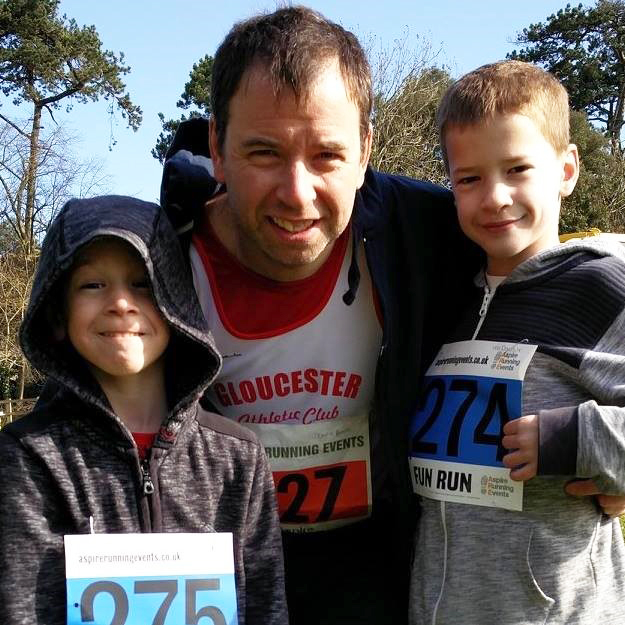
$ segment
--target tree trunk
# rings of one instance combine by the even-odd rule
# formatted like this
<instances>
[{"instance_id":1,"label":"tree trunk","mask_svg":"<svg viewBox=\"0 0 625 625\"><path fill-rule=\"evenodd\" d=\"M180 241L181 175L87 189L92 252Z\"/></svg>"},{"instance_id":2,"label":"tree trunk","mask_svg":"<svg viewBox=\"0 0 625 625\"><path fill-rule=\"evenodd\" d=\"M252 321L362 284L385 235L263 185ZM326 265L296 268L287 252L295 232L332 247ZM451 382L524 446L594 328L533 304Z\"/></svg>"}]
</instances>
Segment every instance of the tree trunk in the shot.
<instances>
[{"instance_id":1,"label":"tree trunk","mask_svg":"<svg viewBox=\"0 0 625 625\"><path fill-rule=\"evenodd\" d=\"M24 215L24 249L28 257L32 253L34 245L33 236L34 227L33 224L33 219L35 211L36 187L36 181L38 165L39 147L39 138L41 127L41 121L42 109L40 104L35 103L33 115L33 120L32 129L30 135L30 151L27 171L26 196L26 205Z\"/></svg>"},{"instance_id":2,"label":"tree trunk","mask_svg":"<svg viewBox=\"0 0 625 625\"><path fill-rule=\"evenodd\" d=\"M27 370L27 362L25 358L26 357L22 357L21 365L19 370L18 389L17 388L18 394L18 399L24 399L25 382Z\"/></svg>"}]
</instances>

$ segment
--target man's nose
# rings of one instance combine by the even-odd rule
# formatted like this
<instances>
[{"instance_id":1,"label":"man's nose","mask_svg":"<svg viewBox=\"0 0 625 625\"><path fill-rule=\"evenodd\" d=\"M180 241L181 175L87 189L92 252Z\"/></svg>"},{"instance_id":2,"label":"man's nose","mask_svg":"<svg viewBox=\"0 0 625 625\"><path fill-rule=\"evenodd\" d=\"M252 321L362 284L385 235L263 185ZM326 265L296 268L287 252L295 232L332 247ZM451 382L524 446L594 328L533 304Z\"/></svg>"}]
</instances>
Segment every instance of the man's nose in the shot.
<instances>
[{"instance_id":1,"label":"man's nose","mask_svg":"<svg viewBox=\"0 0 625 625\"><path fill-rule=\"evenodd\" d=\"M293 208L303 208L308 206L315 200L317 195L315 186L316 182L316 175L310 171L305 162L297 160L290 163L284 168L281 179L278 185L277 195L279 200L286 205Z\"/></svg>"}]
</instances>

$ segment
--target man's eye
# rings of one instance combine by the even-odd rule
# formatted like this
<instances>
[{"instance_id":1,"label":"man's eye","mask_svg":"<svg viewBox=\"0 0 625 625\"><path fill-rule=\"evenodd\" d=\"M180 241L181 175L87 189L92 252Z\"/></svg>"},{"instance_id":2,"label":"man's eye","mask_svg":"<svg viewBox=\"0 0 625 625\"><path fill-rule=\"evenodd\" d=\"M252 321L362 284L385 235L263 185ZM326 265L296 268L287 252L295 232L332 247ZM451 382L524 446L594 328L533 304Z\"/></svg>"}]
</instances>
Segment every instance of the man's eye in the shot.
<instances>
[{"instance_id":1,"label":"man's eye","mask_svg":"<svg viewBox=\"0 0 625 625\"><path fill-rule=\"evenodd\" d=\"M277 151L272 149L267 148L265 149L256 149L249 153L252 158L271 158L277 156Z\"/></svg>"}]
</instances>

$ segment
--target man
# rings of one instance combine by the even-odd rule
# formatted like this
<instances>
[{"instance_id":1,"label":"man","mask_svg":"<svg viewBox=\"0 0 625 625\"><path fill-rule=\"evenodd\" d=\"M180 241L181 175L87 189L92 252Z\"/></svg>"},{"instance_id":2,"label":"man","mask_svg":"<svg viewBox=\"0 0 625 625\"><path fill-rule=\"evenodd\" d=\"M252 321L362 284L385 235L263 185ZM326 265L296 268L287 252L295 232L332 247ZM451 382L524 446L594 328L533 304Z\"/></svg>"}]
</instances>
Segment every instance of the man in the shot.
<instances>
[{"instance_id":1,"label":"man","mask_svg":"<svg viewBox=\"0 0 625 625\"><path fill-rule=\"evenodd\" d=\"M212 94L213 116L208 134L203 119L182 125L167 156L161 201L182 234L193 233L190 254L197 293L225 362L209 398L217 411L253 429L263 440L274 474L282 525L290 619L294 625L406 624L412 528L417 517L407 470L407 420L417 402L418 377L456 317L479 264L479 254L458 230L451 194L435 186L367 170L371 141L372 82L365 55L355 36L307 8L289 7L236 24L219 47L214 60ZM228 189L207 202L215 190L215 180Z\"/></svg>"}]
</instances>

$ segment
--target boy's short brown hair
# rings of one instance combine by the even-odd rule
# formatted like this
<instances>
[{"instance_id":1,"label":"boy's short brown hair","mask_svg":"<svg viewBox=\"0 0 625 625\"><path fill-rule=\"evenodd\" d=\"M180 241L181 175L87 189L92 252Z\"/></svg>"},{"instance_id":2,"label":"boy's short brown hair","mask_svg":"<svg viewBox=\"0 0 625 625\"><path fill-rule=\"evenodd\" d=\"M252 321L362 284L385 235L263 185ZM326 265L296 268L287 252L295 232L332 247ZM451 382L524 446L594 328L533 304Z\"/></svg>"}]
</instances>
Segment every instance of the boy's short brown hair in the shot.
<instances>
[{"instance_id":1,"label":"boy's short brown hair","mask_svg":"<svg viewBox=\"0 0 625 625\"><path fill-rule=\"evenodd\" d=\"M485 65L464 75L449 88L440 102L437 114L437 122L441 146L446 167L448 167L445 139L445 133L450 126L465 126L479 123L493 118L497 115L517 113L525 115L533 120L545 138L559 154L569 146L569 117L568 94L562 84L550 73L532 64L514 60L508 60Z\"/></svg>"}]
</instances>

